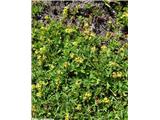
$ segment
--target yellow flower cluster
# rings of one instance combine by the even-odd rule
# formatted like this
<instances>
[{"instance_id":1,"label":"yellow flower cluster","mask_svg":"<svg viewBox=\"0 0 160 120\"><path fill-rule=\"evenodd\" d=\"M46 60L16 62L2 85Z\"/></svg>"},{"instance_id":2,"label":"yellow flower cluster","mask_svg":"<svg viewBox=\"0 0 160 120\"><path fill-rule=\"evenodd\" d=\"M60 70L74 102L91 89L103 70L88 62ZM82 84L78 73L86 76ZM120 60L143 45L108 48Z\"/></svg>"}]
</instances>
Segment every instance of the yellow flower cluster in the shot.
<instances>
[{"instance_id":1,"label":"yellow flower cluster","mask_svg":"<svg viewBox=\"0 0 160 120\"><path fill-rule=\"evenodd\" d=\"M108 48L107 47L106 45L102 45L101 48L102 51L104 51Z\"/></svg>"},{"instance_id":2,"label":"yellow flower cluster","mask_svg":"<svg viewBox=\"0 0 160 120\"><path fill-rule=\"evenodd\" d=\"M84 95L84 98L82 99L86 100L88 99L93 95L89 92L86 92Z\"/></svg>"},{"instance_id":3,"label":"yellow flower cluster","mask_svg":"<svg viewBox=\"0 0 160 120\"><path fill-rule=\"evenodd\" d=\"M100 101L103 103L109 103L109 99L106 97L102 100Z\"/></svg>"},{"instance_id":4,"label":"yellow flower cluster","mask_svg":"<svg viewBox=\"0 0 160 120\"><path fill-rule=\"evenodd\" d=\"M67 33L71 33L74 32L74 29L70 28L69 28L65 29L66 34Z\"/></svg>"},{"instance_id":5,"label":"yellow flower cluster","mask_svg":"<svg viewBox=\"0 0 160 120\"><path fill-rule=\"evenodd\" d=\"M75 62L79 63L83 63L84 59L80 57L77 57L73 60L75 60Z\"/></svg>"},{"instance_id":6,"label":"yellow flower cluster","mask_svg":"<svg viewBox=\"0 0 160 120\"><path fill-rule=\"evenodd\" d=\"M32 90L37 89L38 91L36 94L37 97L41 97L42 95L42 86L44 86L48 84L49 83L45 83L44 81L40 81L35 85L36 84L32 84Z\"/></svg>"},{"instance_id":7,"label":"yellow flower cluster","mask_svg":"<svg viewBox=\"0 0 160 120\"><path fill-rule=\"evenodd\" d=\"M122 76L122 72L113 72L112 75L113 78L121 78Z\"/></svg>"},{"instance_id":8,"label":"yellow flower cluster","mask_svg":"<svg viewBox=\"0 0 160 120\"><path fill-rule=\"evenodd\" d=\"M68 14L68 6L66 6L67 7L64 7L63 11L63 15L65 18Z\"/></svg>"}]
</instances>

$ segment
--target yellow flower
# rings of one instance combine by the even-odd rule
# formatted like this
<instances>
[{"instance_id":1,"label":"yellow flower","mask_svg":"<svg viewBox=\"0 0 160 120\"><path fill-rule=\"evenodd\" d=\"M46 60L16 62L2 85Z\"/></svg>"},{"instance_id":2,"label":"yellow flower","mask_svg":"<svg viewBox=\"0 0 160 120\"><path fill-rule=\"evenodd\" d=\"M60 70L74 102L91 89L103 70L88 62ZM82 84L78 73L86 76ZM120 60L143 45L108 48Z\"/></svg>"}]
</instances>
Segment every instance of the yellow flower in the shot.
<instances>
[{"instance_id":1,"label":"yellow flower","mask_svg":"<svg viewBox=\"0 0 160 120\"><path fill-rule=\"evenodd\" d=\"M40 92L39 92L35 95L38 97L42 97L42 93Z\"/></svg>"},{"instance_id":2,"label":"yellow flower","mask_svg":"<svg viewBox=\"0 0 160 120\"><path fill-rule=\"evenodd\" d=\"M124 48L122 46L119 50L120 52L124 52Z\"/></svg>"},{"instance_id":3,"label":"yellow flower","mask_svg":"<svg viewBox=\"0 0 160 120\"><path fill-rule=\"evenodd\" d=\"M48 20L49 18L48 14L47 16L46 14L45 19Z\"/></svg>"},{"instance_id":4,"label":"yellow flower","mask_svg":"<svg viewBox=\"0 0 160 120\"><path fill-rule=\"evenodd\" d=\"M112 75L113 78L118 78L122 77L122 72L113 72Z\"/></svg>"},{"instance_id":5,"label":"yellow flower","mask_svg":"<svg viewBox=\"0 0 160 120\"><path fill-rule=\"evenodd\" d=\"M110 24L113 22L110 20L107 22Z\"/></svg>"},{"instance_id":6,"label":"yellow flower","mask_svg":"<svg viewBox=\"0 0 160 120\"><path fill-rule=\"evenodd\" d=\"M76 57L75 60L77 63L83 63L83 59L79 57Z\"/></svg>"},{"instance_id":7,"label":"yellow flower","mask_svg":"<svg viewBox=\"0 0 160 120\"><path fill-rule=\"evenodd\" d=\"M86 21L84 24L84 28L88 28L89 26L89 25Z\"/></svg>"},{"instance_id":8,"label":"yellow flower","mask_svg":"<svg viewBox=\"0 0 160 120\"><path fill-rule=\"evenodd\" d=\"M81 110L81 104L79 104L76 106L76 110Z\"/></svg>"},{"instance_id":9,"label":"yellow flower","mask_svg":"<svg viewBox=\"0 0 160 120\"><path fill-rule=\"evenodd\" d=\"M41 89L42 85L39 83L37 83L36 86L37 89Z\"/></svg>"},{"instance_id":10,"label":"yellow flower","mask_svg":"<svg viewBox=\"0 0 160 120\"><path fill-rule=\"evenodd\" d=\"M65 118L65 120L69 120L69 113L66 113Z\"/></svg>"},{"instance_id":11,"label":"yellow flower","mask_svg":"<svg viewBox=\"0 0 160 120\"><path fill-rule=\"evenodd\" d=\"M109 99L106 97L101 101L104 103L109 103Z\"/></svg>"},{"instance_id":12,"label":"yellow flower","mask_svg":"<svg viewBox=\"0 0 160 120\"><path fill-rule=\"evenodd\" d=\"M89 29L87 29L83 32L87 35L91 34L90 33Z\"/></svg>"},{"instance_id":13,"label":"yellow flower","mask_svg":"<svg viewBox=\"0 0 160 120\"><path fill-rule=\"evenodd\" d=\"M39 62L38 60L38 65L42 65L43 62L40 60Z\"/></svg>"},{"instance_id":14,"label":"yellow flower","mask_svg":"<svg viewBox=\"0 0 160 120\"><path fill-rule=\"evenodd\" d=\"M103 51L107 49L106 45L102 45L101 48L102 52Z\"/></svg>"},{"instance_id":15,"label":"yellow flower","mask_svg":"<svg viewBox=\"0 0 160 120\"><path fill-rule=\"evenodd\" d=\"M35 105L32 105L32 111L35 112L36 112L36 109Z\"/></svg>"},{"instance_id":16,"label":"yellow flower","mask_svg":"<svg viewBox=\"0 0 160 120\"><path fill-rule=\"evenodd\" d=\"M90 36L91 35L93 37L95 37L95 33L91 32Z\"/></svg>"},{"instance_id":17,"label":"yellow flower","mask_svg":"<svg viewBox=\"0 0 160 120\"><path fill-rule=\"evenodd\" d=\"M127 42L124 46L124 47L128 48L128 44Z\"/></svg>"},{"instance_id":18,"label":"yellow flower","mask_svg":"<svg viewBox=\"0 0 160 120\"><path fill-rule=\"evenodd\" d=\"M49 63L49 67L52 69L56 68L55 67L54 65L50 64Z\"/></svg>"},{"instance_id":19,"label":"yellow flower","mask_svg":"<svg viewBox=\"0 0 160 120\"><path fill-rule=\"evenodd\" d=\"M91 92L90 94L89 92L85 94L86 97L90 97L91 96Z\"/></svg>"},{"instance_id":20,"label":"yellow flower","mask_svg":"<svg viewBox=\"0 0 160 120\"><path fill-rule=\"evenodd\" d=\"M69 63L68 62L64 62L63 66L66 68L68 67Z\"/></svg>"},{"instance_id":21,"label":"yellow flower","mask_svg":"<svg viewBox=\"0 0 160 120\"><path fill-rule=\"evenodd\" d=\"M95 46L91 48L91 51L94 52L96 51L96 47Z\"/></svg>"},{"instance_id":22,"label":"yellow flower","mask_svg":"<svg viewBox=\"0 0 160 120\"><path fill-rule=\"evenodd\" d=\"M74 58L74 53L70 53L70 57L73 58Z\"/></svg>"},{"instance_id":23,"label":"yellow flower","mask_svg":"<svg viewBox=\"0 0 160 120\"><path fill-rule=\"evenodd\" d=\"M127 12L124 14L127 18L128 17L128 13Z\"/></svg>"},{"instance_id":24,"label":"yellow flower","mask_svg":"<svg viewBox=\"0 0 160 120\"><path fill-rule=\"evenodd\" d=\"M38 54L38 51L36 49L35 54Z\"/></svg>"},{"instance_id":25,"label":"yellow flower","mask_svg":"<svg viewBox=\"0 0 160 120\"><path fill-rule=\"evenodd\" d=\"M43 53L45 53L47 49L46 49L45 45L44 47L40 48L40 52Z\"/></svg>"},{"instance_id":26,"label":"yellow flower","mask_svg":"<svg viewBox=\"0 0 160 120\"><path fill-rule=\"evenodd\" d=\"M84 100L88 99L93 95L91 93L87 92L86 92L84 96Z\"/></svg>"},{"instance_id":27,"label":"yellow flower","mask_svg":"<svg viewBox=\"0 0 160 120\"><path fill-rule=\"evenodd\" d=\"M117 78L116 72L113 72L112 75L113 78Z\"/></svg>"},{"instance_id":28,"label":"yellow flower","mask_svg":"<svg viewBox=\"0 0 160 120\"><path fill-rule=\"evenodd\" d=\"M117 77L120 77L118 78L122 77L122 72L117 72Z\"/></svg>"},{"instance_id":29,"label":"yellow flower","mask_svg":"<svg viewBox=\"0 0 160 120\"><path fill-rule=\"evenodd\" d=\"M69 28L65 29L66 34L67 33L71 33L74 32L74 29L70 28Z\"/></svg>"},{"instance_id":30,"label":"yellow flower","mask_svg":"<svg viewBox=\"0 0 160 120\"><path fill-rule=\"evenodd\" d=\"M32 86L32 90L36 88L36 85L34 83Z\"/></svg>"},{"instance_id":31,"label":"yellow flower","mask_svg":"<svg viewBox=\"0 0 160 120\"><path fill-rule=\"evenodd\" d=\"M75 41L74 43L73 41L73 45L76 46L78 45L78 42Z\"/></svg>"},{"instance_id":32,"label":"yellow flower","mask_svg":"<svg viewBox=\"0 0 160 120\"><path fill-rule=\"evenodd\" d=\"M65 8L64 6L63 13L63 14L65 18L68 14L68 6L66 6Z\"/></svg>"}]
</instances>

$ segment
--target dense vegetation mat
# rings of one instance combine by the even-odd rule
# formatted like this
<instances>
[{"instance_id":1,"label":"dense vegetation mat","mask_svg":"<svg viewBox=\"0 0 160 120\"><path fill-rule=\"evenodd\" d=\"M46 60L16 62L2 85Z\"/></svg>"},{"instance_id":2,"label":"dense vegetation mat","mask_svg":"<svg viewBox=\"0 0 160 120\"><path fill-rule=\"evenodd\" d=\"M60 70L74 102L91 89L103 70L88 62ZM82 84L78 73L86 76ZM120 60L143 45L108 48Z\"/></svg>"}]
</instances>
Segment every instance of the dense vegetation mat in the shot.
<instances>
[{"instance_id":1,"label":"dense vegetation mat","mask_svg":"<svg viewBox=\"0 0 160 120\"><path fill-rule=\"evenodd\" d=\"M41 2L32 2L32 118L51 118L57 120L127 120L128 118L128 45L127 41L128 31L128 2L118 2L110 3L106 1L101 1L97 2L92 1L88 2L58 1L45 2L39 1Z\"/></svg>"}]
</instances>

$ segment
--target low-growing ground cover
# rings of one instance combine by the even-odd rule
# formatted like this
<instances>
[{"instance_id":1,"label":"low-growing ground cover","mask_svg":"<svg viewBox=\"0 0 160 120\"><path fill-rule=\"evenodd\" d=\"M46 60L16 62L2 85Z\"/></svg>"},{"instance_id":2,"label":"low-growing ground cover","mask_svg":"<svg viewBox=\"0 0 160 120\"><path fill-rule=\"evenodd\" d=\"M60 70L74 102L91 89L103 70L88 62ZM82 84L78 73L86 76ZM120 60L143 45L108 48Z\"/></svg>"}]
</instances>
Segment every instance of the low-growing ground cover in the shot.
<instances>
[{"instance_id":1,"label":"low-growing ground cover","mask_svg":"<svg viewBox=\"0 0 160 120\"><path fill-rule=\"evenodd\" d=\"M128 120L128 47L127 38L128 30L127 3L122 2L110 3L106 1L92 2L88 2L84 4L84 2L66 2L62 1L44 2L32 2L32 118L51 118L57 120L112 120Z\"/></svg>"}]
</instances>

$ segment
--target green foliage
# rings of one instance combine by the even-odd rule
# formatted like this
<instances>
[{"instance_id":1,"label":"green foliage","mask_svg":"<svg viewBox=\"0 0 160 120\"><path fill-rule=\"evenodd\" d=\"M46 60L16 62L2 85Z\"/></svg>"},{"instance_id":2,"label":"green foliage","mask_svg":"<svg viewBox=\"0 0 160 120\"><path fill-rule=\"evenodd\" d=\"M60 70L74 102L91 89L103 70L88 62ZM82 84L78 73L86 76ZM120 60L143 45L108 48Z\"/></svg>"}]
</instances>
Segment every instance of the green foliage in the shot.
<instances>
[{"instance_id":1,"label":"green foliage","mask_svg":"<svg viewBox=\"0 0 160 120\"><path fill-rule=\"evenodd\" d=\"M70 120L85 120L83 119L92 120L127 120L128 116L128 111L127 113L128 105L128 45L127 43L123 45L117 40L119 35L109 38L109 36L103 37L97 36L91 33L86 34L79 31L76 27L72 26L64 26L60 21L56 21L47 16L46 20L48 24L33 19L32 24L33 24L32 29L32 118L51 118L61 120L61 119ZM33 6L33 14L41 12L42 7ZM107 44L102 44L106 39L110 39L111 42ZM64 14L67 15L67 13L64 9Z\"/></svg>"},{"instance_id":2,"label":"green foliage","mask_svg":"<svg viewBox=\"0 0 160 120\"><path fill-rule=\"evenodd\" d=\"M40 2L32 3L32 17L36 17L34 16L41 14L44 9L45 5L41 0Z\"/></svg>"}]
</instances>

